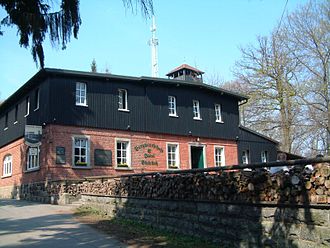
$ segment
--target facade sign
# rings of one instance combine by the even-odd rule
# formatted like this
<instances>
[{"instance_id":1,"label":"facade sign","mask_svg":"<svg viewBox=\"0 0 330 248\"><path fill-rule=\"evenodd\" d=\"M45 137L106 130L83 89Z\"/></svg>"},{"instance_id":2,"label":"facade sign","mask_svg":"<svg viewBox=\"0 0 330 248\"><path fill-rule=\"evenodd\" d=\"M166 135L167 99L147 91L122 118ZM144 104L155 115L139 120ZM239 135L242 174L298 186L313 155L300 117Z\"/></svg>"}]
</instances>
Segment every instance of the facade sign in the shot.
<instances>
[{"instance_id":1,"label":"facade sign","mask_svg":"<svg viewBox=\"0 0 330 248\"><path fill-rule=\"evenodd\" d=\"M25 134L24 138L25 140L25 144L29 146L30 147L37 147L41 145L42 133L42 126L28 125L26 125L25 128Z\"/></svg>"},{"instance_id":2,"label":"facade sign","mask_svg":"<svg viewBox=\"0 0 330 248\"><path fill-rule=\"evenodd\" d=\"M135 151L139 151L142 150L144 151L143 158L141 161L141 164L144 165L158 165L158 163L155 152L163 153L163 149L161 148L157 145L156 144L144 143L145 144L138 145L134 147Z\"/></svg>"}]
</instances>

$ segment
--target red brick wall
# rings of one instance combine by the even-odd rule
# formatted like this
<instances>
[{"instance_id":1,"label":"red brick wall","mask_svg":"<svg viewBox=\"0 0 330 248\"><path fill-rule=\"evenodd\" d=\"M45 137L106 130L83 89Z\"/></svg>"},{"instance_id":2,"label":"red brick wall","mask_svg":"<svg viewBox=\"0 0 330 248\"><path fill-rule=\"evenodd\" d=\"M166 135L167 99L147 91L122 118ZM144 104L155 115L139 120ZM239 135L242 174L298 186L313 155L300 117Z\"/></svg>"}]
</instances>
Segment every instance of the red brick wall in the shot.
<instances>
[{"instance_id":1,"label":"red brick wall","mask_svg":"<svg viewBox=\"0 0 330 248\"><path fill-rule=\"evenodd\" d=\"M23 172L26 165L26 148L21 139L0 149L1 172L2 174L3 158L8 153L13 154L13 176L8 178L4 178L0 180L0 186L25 183L36 181L42 181L47 178L52 180L59 179L76 179L88 176L109 175L116 175L124 173L134 173L163 170L167 170L167 164L166 143L179 143L180 165L180 169L190 169L190 144L199 145L204 145L205 149L205 160L206 167L214 167L214 146L224 146L226 165L230 165L237 164L237 145L235 141L200 138L198 143L196 137L167 135L101 129L84 128L54 125L48 125L43 131L43 136L40 154L40 170L33 172ZM91 169L83 168L72 168L72 137L75 135L81 135L90 137L90 155ZM116 138L129 139L131 142L131 170L116 169L115 152L115 142ZM112 166L94 166L94 149L103 149L112 151ZM60 146L65 147L66 157L66 164L56 164L56 146ZM139 148L135 149L135 147L145 143L153 144L161 148L162 152L154 148L150 148L154 158L145 159L145 154L148 154L148 148ZM142 165L140 160L153 161L157 161L158 165Z\"/></svg>"}]
</instances>

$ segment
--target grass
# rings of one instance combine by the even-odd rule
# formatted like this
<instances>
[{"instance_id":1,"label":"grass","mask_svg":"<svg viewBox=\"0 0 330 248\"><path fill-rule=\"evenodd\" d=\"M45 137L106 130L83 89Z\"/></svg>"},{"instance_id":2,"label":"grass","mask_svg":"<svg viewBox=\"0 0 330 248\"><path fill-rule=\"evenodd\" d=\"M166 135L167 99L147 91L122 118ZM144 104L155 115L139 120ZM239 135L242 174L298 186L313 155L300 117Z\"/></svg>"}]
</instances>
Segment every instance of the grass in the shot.
<instances>
[{"instance_id":1,"label":"grass","mask_svg":"<svg viewBox=\"0 0 330 248\"><path fill-rule=\"evenodd\" d=\"M193 237L162 230L158 229L137 221L117 217L113 218L110 218L101 211L95 208L83 206L78 208L75 213L78 219L83 222L89 224L98 229L118 239L131 247L156 247L191 248L195 247L212 248L218 247L213 243Z\"/></svg>"}]
</instances>

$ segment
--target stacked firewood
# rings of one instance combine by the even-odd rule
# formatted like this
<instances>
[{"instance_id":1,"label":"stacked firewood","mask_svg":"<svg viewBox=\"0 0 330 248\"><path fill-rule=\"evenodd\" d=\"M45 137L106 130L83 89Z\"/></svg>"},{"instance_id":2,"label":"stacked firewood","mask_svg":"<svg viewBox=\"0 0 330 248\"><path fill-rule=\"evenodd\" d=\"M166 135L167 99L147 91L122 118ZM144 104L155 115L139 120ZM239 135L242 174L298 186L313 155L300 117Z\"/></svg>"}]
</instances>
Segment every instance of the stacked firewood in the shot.
<instances>
[{"instance_id":1,"label":"stacked firewood","mask_svg":"<svg viewBox=\"0 0 330 248\"><path fill-rule=\"evenodd\" d=\"M63 192L75 195L83 193L88 194L114 196L122 196L139 197L155 199L205 200L210 201L245 202L257 203L258 202L267 202L300 204L317 203L330 204L330 164L319 164L314 166L314 170L310 171L299 167L273 174L270 173L266 170L244 171L209 173L188 174L166 175L158 174L151 176L116 178L105 181L84 182L79 184L70 184L54 187L54 191L59 193Z\"/></svg>"}]
</instances>

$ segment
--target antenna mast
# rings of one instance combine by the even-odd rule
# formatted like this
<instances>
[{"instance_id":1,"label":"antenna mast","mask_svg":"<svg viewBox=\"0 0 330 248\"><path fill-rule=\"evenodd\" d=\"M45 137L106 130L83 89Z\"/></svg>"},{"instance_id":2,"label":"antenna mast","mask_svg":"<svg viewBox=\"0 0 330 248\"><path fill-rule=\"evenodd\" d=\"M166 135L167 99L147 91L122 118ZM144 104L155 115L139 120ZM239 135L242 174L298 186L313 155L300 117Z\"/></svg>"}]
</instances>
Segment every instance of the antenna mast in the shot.
<instances>
[{"instance_id":1,"label":"antenna mast","mask_svg":"<svg viewBox=\"0 0 330 248\"><path fill-rule=\"evenodd\" d=\"M153 16L152 19L152 24L151 29L152 37L149 41L149 45L151 46L151 62L152 60L151 67L152 77L159 77L158 68L158 53L157 48L158 44L158 40L156 37L156 31L155 16Z\"/></svg>"}]
</instances>

